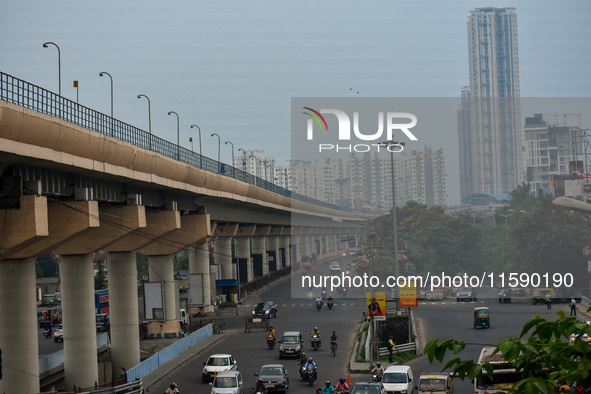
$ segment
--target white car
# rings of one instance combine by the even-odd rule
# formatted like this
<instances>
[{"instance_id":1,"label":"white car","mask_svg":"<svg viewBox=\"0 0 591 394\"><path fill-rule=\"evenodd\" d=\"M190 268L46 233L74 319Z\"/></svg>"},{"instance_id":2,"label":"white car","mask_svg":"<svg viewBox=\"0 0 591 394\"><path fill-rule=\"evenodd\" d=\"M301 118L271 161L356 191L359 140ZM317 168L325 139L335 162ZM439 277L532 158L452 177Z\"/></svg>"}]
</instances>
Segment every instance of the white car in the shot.
<instances>
[{"instance_id":1,"label":"white car","mask_svg":"<svg viewBox=\"0 0 591 394\"><path fill-rule=\"evenodd\" d=\"M331 262L329 268L329 270L333 273L337 273L341 272L341 268L338 262Z\"/></svg>"},{"instance_id":2,"label":"white car","mask_svg":"<svg viewBox=\"0 0 591 394\"><path fill-rule=\"evenodd\" d=\"M204 364L204 367L202 371L202 382L207 383L212 382L218 374L224 371L237 371L237 363L233 356L229 354L212 354Z\"/></svg>"},{"instance_id":3,"label":"white car","mask_svg":"<svg viewBox=\"0 0 591 394\"><path fill-rule=\"evenodd\" d=\"M63 342L63 326L64 325L60 324L54 329L53 337L55 342Z\"/></svg>"},{"instance_id":4,"label":"white car","mask_svg":"<svg viewBox=\"0 0 591 394\"><path fill-rule=\"evenodd\" d=\"M242 377L240 371L226 371L218 373L211 386L211 394L244 394L244 386Z\"/></svg>"},{"instance_id":5,"label":"white car","mask_svg":"<svg viewBox=\"0 0 591 394\"><path fill-rule=\"evenodd\" d=\"M396 365L394 366L390 366L385 370L381 381L387 393L405 393L412 394L414 389L413 374L411 366L400 365Z\"/></svg>"}]
</instances>

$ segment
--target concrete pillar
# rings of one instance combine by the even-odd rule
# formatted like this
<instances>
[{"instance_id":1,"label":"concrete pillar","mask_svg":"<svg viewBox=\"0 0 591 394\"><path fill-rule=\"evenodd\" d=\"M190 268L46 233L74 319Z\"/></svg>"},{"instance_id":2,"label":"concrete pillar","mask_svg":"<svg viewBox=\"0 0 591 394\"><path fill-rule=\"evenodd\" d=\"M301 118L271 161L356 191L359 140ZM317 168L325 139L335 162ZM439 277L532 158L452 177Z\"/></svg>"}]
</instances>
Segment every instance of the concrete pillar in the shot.
<instances>
[{"instance_id":1,"label":"concrete pillar","mask_svg":"<svg viewBox=\"0 0 591 394\"><path fill-rule=\"evenodd\" d=\"M116 253L109 253L107 258L109 277L109 301L110 305L112 369L114 377L119 377L123 369L128 369L140 363L140 340L138 330L138 305L136 252L118 252Z\"/></svg>"},{"instance_id":2,"label":"concrete pillar","mask_svg":"<svg viewBox=\"0 0 591 394\"><path fill-rule=\"evenodd\" d=\"M221 279L236 279L236 273L233 265L232 264L232 249L231 244L232 239L229 237L217 237L215 243L215 250L214 255L216 264L220 264L221 270Z\"/></svg>"},{"instance_id":3,"label":"concrete pillar","mask_svg":"<svg viewBox=\"0 0 591 394\"><path fill-rule=\"evenodd\" d=\"M268 251L270 251L274 252L275 256L275 263L276 269L277 271L283 269L281 252L280 249L279 240L279 236L270 236L268 237L267 238L267 247Z\"/></svg>"},{"instance_id":4,"label":"concrete pillar","mask_svg":"<svg viewBox=\"0 0 591 394\"><path fill-rule=\"evenodd\" d=\"M301 237L299 236L292 236L291 239L292 245L296 246L292 248L292 261L297 270L299 270L299 263L301 262L302 254L302 244Z\"/></svg>"},{"instance_id":5,"label":"concrete pillar","mask_svg":"<svg viewBox=\"0 0 591 394\"><path fill-rule=\"evenodd\" d=\"M94 292L94 275L92 254L82 255L62 255L60 259L61 300L63 327L63 335L65 387L69 390L74 386L78 388L92 387L98 380L98 371Z\"/></svg>"},{"instance_id":6,"label":"concrete pillar","mask_svg":"<svg viewBox=\"0 0 591 394\"><path fill-rule=\"evenodd\" d=\"M175 290L176 288L174 280L173 263L174 254L168 254L166 255L157 255L148 257L149 263L149 278L151 282L157 282L159 281L163 283L164 295L165 321L169 321L178 320L178 308L176 300L178 296Z\"/></svg>"},{"instance_id":7,"label":"concrete pillar","mask_svg":"<svg viewBox=\"0 0 591 394\"><path fill-rule=\"evenodd\" d=\"M266 237L262 236L258 237L252 237L252 256L258 255L262 255L262 276L269 274L269 269L267 256Z\"/></svg>"},{"instance_id":8,"label":"concrete pillar","mask_svg":"<svg viewBox=\"0 0 591 394\"><path fill-rule=\"evenodd\" d=\"M283 236L279 237L279 247L285 250L285 260L286 267L292 266L291 265L291 259L290 236Z\"/></svg>"},{"instance_id":9,"label":"concrete pillar","mask_svg":"<svg viewBox=\"0 0 591 394\"><path fill-rule=\"evenodd\" d=\"M212 305L210 265L209 258L209 252L207 238L203 241L195 244L189 249L189 272L192 274L202 274L203 278L203 298L205 306L210 306Z\"/></svg>"},{"instance_id":10,"label":"concrete pillar","mask_svg":"<svg viewBox=\"0 0 591 394\"><path fill-rule=\"evenodd\" d=\"M2 368L3 376L0 382L0 392L5 393L36 393L40 392L39 376L38 335L36 313L36 301L35 290L36 286L35 265L35 257L15 260L0 260L0 349L2 349Z\"/></svg>"},{"instance_id":11,"label":"concrete pillar","mask_svg":"<svg viewBox=\"0 0 591 394\"><path fill-rule=\"evenodd\" d=\"M253 280L253 269L251 253L250 241L250 237L235 237L236 247L236 257L242 261L246 260L246 283L241 278L240 282L242 285L247 283Z\"/></svg>"}]
</instances>

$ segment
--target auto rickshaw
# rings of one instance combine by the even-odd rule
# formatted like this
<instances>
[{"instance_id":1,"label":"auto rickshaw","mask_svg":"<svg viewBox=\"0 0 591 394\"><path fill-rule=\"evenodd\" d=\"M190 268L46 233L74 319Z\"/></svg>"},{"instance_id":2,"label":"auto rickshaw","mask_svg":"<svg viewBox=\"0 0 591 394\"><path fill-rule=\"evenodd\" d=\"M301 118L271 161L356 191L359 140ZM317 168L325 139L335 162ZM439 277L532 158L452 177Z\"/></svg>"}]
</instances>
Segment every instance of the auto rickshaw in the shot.
<instances>
[{"instance_id":1,"label":"auto rickshaw","mask_svg":"<svg viewBox=\"0 0 591 394\"><path fill-rule=\"evenodd\" d=\"M550 297L552 303L556 303L556 294L554 289L552 288L537 288L533 290L532 297L532 301L534 305L538 304L539 303L546 303L546 297Z\"/></svg>"},{"instance_id":2,"label":"auto rickshaw","mask_svg":"<svg viewBox=\"0 0 591 394\"><path fill-rule=\"evenodd\" d=\"M485 328L490 328L490 320L489 309L486 307L477 307L475 308L474 309L474 328L480 327Z\"/></svg>"}]
</instances>

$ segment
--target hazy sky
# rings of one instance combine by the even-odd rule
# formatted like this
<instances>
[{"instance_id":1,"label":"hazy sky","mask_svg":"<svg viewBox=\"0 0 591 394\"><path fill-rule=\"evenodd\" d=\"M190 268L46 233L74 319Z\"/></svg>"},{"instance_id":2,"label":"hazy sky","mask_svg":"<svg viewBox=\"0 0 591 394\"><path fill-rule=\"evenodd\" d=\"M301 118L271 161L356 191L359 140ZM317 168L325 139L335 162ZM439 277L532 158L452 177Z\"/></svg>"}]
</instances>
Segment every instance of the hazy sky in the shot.
<instances>
[{"instance_id":1,"label":"hazy sky","mask_svg":"<svg viewBox=\"0 0 591 394\"><path fill-rule=\"evenodd\" d=\"M176 142L176 117L166 115L171 110L180 114L180 144L190 149L189 136L196 141L197 129L189 128L192 123L201 126L204 155L217 159L217 138L209 136L214 131L222 137L222 161L230 162L231 148L223 143L229 139L237 149L263 149L281 165L290 155L290 104L293 97L458 97L462 86L468 85L468 58L466 24L470 10L482 6L516 7L518 24L521 97L591 97L591 30L588 22L591 15L591 2L583 0L565 2L549 1L476 2L472 1L194 1L45 1L9 0L4 2L0 16L0 71L56 92L58 88L57 51L55 47L42 48L45 41L55 42L61 49L62 95L76 101L72 80L79 80L79 103L101 112L110 113L110 79L98 76L101 71L110 72L114 81L114 117L147 131L148 127L147 100L136 98L139 93L150 97L152 105L152 132L158 136ZM457 129L445 130L447 144L438 145L439 139L426 136L420 141L435 148L443 147L448 163L450 203L457 202Z\"/></svg>"}]
</instances>

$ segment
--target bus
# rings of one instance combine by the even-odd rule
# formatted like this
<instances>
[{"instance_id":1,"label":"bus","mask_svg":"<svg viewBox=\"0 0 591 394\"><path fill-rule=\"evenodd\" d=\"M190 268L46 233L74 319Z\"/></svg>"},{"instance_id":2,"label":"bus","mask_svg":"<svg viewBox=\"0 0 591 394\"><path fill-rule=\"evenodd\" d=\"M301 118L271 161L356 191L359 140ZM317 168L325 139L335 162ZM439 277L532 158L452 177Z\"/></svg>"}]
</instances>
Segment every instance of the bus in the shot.
<instances>
[{"instance_id":1,"label":"bus","mask_svg":"<svg viewBox=\"0 0 591 394\"><path fill-rule=\"evenodd\" d=\"M493 375L489 376L483 366L482 369L482 377L474 380L474 392L478 394L493 393L512 387L513 385L524 377L522 373L517 372L513 364L504 360L501 353L493 354L496 347L494 346L488 346L483 348L478 360L478 364L482 366L486 363L488 363L493 366Z\"/></svg>"},{"instance_id":2,"label":"bus","mask_svg":"<svg viewBox=\"0 0 591 394\"><path fill-rule=\"evenodd\" d=\"M105 289L101 290L95 290L95 314L109 314L109 296L108 289Z\"/></svg>"}]
</instances>

